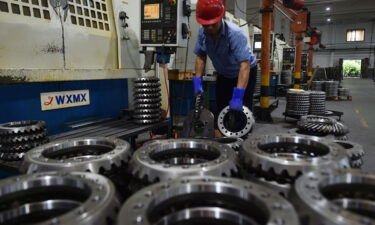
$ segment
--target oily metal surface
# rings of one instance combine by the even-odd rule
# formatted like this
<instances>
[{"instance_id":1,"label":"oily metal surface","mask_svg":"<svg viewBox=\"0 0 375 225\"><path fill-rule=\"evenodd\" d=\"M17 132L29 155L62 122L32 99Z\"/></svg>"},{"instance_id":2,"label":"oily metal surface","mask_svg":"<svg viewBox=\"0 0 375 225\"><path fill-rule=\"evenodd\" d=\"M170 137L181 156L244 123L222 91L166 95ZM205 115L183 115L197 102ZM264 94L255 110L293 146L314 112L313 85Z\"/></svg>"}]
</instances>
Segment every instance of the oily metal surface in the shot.
<instances>
[{"instance_id":1,"label":"oily metal surface","mask_svg":"<svg viewBox=\"0 0 375 225\"><path fill-rule=\"evenodd\" d=\"M231 111L229 106L226 106L220 113L217 120L217 124L220 131L224 136L228 137L232 137L241 138L245 136L250 133L255 122L253 115L249 108L245 106L243 106L243 111L241 112L235 112ZM229 117L229 121L230 120L235 121L235 127L239 127L243 129L233 130L227 126L227 121ZM241 121L240 118L244 118Z\"/></svg>"},{"instance_id":2,"label":"oily metal surface","mask_svg":"<svg viewBox=\"0 0 375 225\"><path fill-rule=\"evenodd\" d=\"M219 137L214 139L213 140L222 144L224 144L228 146L234 150L237 151L239 151L244 141L242 138L223 137Z\"/></svg>"},{"instance_id":3,"label":"oily metal surface","mask_svg":"<svg viewBox=\"0 0 375 225\"><path fill-rule=\"evenodd\" d=\"M234 150L225 145L223 145L213 141L196 139L171 139L167 140L158 140L148 143L137 150L133 155L129 165L130 172L136 177L151 183L170 179L174 179L182 176L195 175L201 175L226 176L230 177L233 173L237 173L237 159Z\"/></svg>"},{"instance_id":4,"label":"oily metal surface","mask_svg":"<svg viewBox=\"0 0 375 225\"><path fill-rule=\"evenodd\" d=\"M78 171L82 172L89 171L97 173L102 169L109 171L113 166L120 167L122 163L128 162L131 156L130 145L128 142L120 139L105 137L85 137L83 138L79 138L57 141L35 148L30 151L26 154L20 170L26 173L30 173L50 171Z\"/></svg>"},{"instance_id":5,"label":"oily metal surface","mask_svg":"<svg viewBox=\"0 0 375 225\"><path fill-rule=\"evenodd\" d=\"M119 207L114 186L108 179L98 174L74 172L68 174L59 172L47 172L18 176L0 180L0 224L27 224L46 225L57 224L66 225L70 224L81 225L109 225L109 222L115 220L115 208Z\"/></svg>"},{"instance_id":6,"label":"oily metal surface","mask_svg":"<svg viewBox=\"0 0 375 225\"><path fill-rule=\"evenodd\" d=\"M292 205L276 193L263 186L250 182L238 179L202 176L196 176L194 177L185 177L170 181L161 182L145 188L133 195L123 206L118 216L118 220L119 224L126 225L140 224L147 225L162 225L182 224L189 225L200 224L211 225L215 224L226 225L299 225L298 217Z\"/></svg>"},{"instance_id":7,"label":"oily metal surface","mask_svg":"<svg viewBox=\"0 0 375 225\"><path fill-rule=\"evenodd\" d=\"M375 175L370 173L366 173L359 170L327 169L310 172L301 177L296 181L294 190L293 202L301 217L301 222L307 225L371 225L375 224L375 200L373 191L375 188Z\"/></svg>"}]
</instances>

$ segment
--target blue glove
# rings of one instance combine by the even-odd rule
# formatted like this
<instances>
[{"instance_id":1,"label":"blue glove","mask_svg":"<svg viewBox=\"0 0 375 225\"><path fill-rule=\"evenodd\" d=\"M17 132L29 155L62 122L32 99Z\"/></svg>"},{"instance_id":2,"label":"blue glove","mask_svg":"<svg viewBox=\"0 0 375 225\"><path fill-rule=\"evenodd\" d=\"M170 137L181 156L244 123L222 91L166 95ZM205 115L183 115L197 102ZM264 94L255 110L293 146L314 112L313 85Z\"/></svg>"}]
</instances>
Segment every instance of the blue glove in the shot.
<instances>
[{"instance_id":1,"label":"blue glove","mask_svg":"<svg viewBox=\"0 0 375 225\"><path fill-rule=\"evenodd\" d=\"M202 77L193 77L192 80L193 80L194 88L194 95L197 95L199 93L203 94L204 93L202 85Z\"/></svg>"},{"instance_id":2,"label":"blue glove","mask_svg":"<svg viewBox=\"0 0 375 225\"><path fill-rule=\"evenodd\" d=\"M233 111L243 111L243 100L245 92L245 89L243 88L234 88L232 99L230 102L230 109Z\"/></svg>"}]
</instances>

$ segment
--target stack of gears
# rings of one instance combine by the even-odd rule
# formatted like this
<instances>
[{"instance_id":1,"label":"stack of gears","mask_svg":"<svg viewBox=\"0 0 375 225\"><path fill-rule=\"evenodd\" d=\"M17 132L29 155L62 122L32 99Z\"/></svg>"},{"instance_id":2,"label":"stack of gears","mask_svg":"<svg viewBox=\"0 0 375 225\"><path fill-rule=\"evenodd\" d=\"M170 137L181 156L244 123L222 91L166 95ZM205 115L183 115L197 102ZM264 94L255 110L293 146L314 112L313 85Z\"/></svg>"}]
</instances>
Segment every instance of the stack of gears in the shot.
<instances>
[{"instance_id":1,"label":"stack of gears","mask_svg":"<svg viewBox=\"0 0 375 225\"><path fill-rule=\"evenodd\" d=\"M259 69L257 72L256 83L254 91L255 96L260 96L261 94L261 72Z\"/></svg>"},{"instance_id":2,"label":"stack of gears","mask_svg":"<svg viewBox=\"0 0 375 225\"><path fill-rule=\"evenodd\" d=\"M301 116L308 115L310 107L310 96L309 92L297 89L289 89L287 95L287 100L286 109L285 113L288 115L297 116Z\"/></svg>"},{"instance_id":3,"label":"stack of gears","mask_svg":"<svg viewBox=\"0 0 375 225\"><path fill-rule=\"evenodd\" d=\"M311 89L314 91L323 91L324 89L323 90L324 84L326 82L322 81L314 81L313 80Z\"/></svg>"},{"instance_id":4,"label":"stack of gears","mask_svg":"<svg viewBox=\"0 0 375 225\"><path fill-rule=\"evenodd\" d=\"M293 85L292 84L292 71L286 70L284 71L282 71L281 76L281 84L283 84L287 86Z\"/></svg>"},{"instance_id":5,"label":"stack of gears","mask_svg":"<svg viewBox=\"0 0 375 225\"><path fill-rule=\"evenodd\" d=\"M334 119L329 117L310 115L306 116L303 116L298 122L298 129L306 134L315 135L319 136L319 134L330 134L334 135L340 139L341 140L345 140L347 139L346 134L350 132L347 126L341 123Z\"/></svg>"},{"instance_id":6,"label":"stack of gears","mask_svg":"<svg viewBox=\"0 0 375 225\"><path fill-rule=\"evenodd\" d=\"M339 82L337 81L326 81L325 84L325 90L327 97L334 97L338 96Z\"/></svg>"},{"instance_id":7,"label":"stack of gears","mask_svg":"<svg viewBox=\"0 0 375 225\"><path fill-rule=\"evenodd\" d=\"M48 142L48 136L46 125L44 121L18 121L16 122L11 122L0 125L0 159L7 161L17 161L21 160L26 152L33 148Z\"/></svg>"},{"instance_id":8,"label":"stack of gears","mask_svg":"<svg viewBox=\"0 0 375 225\"><path fill-rule=\"evenodd\" d=\"M325 92L321 91L311 91L310 94L310 107L309 114L312 115L324 115L326 111L326 96Z\"/></svg>"},{"instance_id":9,"label":"stack of gears","mask_svg":"<svg viewBox=\"0 0 375 225\"><path fill-rule=\"evenodd\" d=\"M133 116L134 120L133 121L138 124L150 124L159 122L161 119L161 101L160 86L159 79L155 77L145 77L143 78L139 78L135 79L134 84L134 106L135 108Z\"/></svg>"},{"instance_id":10,"label":"stack of gears","mask_svg":"<svg viewBox=\"0 0 375 225\"><path fill-rule=\"evenodd\" d=\"M338 91L338 95L341 97L346 97L350 96L350 89L346 88L339 88Z\"/></svg>"}]
</instances>

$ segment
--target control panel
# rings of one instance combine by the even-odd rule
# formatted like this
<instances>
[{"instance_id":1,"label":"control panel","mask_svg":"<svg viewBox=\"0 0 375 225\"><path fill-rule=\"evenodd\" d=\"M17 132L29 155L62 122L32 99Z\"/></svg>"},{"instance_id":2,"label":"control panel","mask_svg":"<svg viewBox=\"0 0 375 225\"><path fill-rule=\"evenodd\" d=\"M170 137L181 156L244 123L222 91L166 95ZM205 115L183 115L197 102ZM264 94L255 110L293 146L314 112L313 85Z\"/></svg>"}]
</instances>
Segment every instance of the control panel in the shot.
<instances>
[{"instance_id":1,"label":"control panel","mask_svg":"<svg viewBox=\"0 0 375 225\"><path fill-rule=\"evenodd\" d=\"M188 24L188 18L191 12L190 7L190 0L141 0L141 35L140 33L141 41L141 46L151 46L149 47L158 46L181 47L187 47L187 42L189 33Z\"/></svg>"}]
</instances>

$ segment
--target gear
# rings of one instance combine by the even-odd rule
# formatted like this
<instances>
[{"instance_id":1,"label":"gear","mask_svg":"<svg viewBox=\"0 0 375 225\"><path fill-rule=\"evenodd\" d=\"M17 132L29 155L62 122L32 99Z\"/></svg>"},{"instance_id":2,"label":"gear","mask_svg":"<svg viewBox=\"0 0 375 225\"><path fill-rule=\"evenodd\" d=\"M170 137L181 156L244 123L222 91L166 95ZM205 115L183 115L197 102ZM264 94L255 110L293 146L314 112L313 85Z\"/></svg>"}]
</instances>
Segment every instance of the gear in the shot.
<instances>
[{"instance_id":1,"label":"gear","mask_svg":"<svg viewBox=\"0 0 375 225\"><path fill-rule=\"evenodd\" d=\"M139 104L135 105L135 108L138 109L160 109L161 105L160 103L154 103L150 104Z\"/></svg>"},{"instance_id":2,"label":"gear","mask_svg":"<svg viewBox=\"0 0 375 225\"><path fill-rule=\"evenodd\" d=\"M193 177L180 177L175 180L158 183L143 189L135 194L123 205L118 216L118 223L124 225L137 224L140 220L139 224L145 225L158 224L243 224L253 225L257 224L278 225L299 225L299 220L294 208L289 202L271 190L263 186L250 182L242 180L230 178L199 176Z\"/></svg>"},{"instance_id":3,"label":"gear","mask_svg":"<svg viewBox=\"0 0 375 225\"><path fill-rule=\"evenodd\" d=\"M158 108L154 109L136 109L134 112L135 115L144 114L160 114L161 110Z\"/></svg>"},{"instance_id":4,"label":"gear","mask_svg":"<svg viewBox=\"0 0 375 225\"><path fill-rule=\"evenodd\" d=\"M137 119L133 120L134 123L139 124L153 124L161 121L161 118L158 118L154 119Z\"/></svg>"},{"instance_id":5,"label":"gear","mask_svg":"<svg viewBox=\"0 0 375 225\"><path fill-rule=\"evenodd\" d=\"M143 120L156 119L160 119L161 115L161 113L156 113L152 114L141 114L135 115L132 117L138 120Z\"/></svg>"},{"instance_id":6,"label":"gear","mask_svg":"<svg viewBox=\"0 0 375 225\"><path fill-rule=\"evenodd\" d=\"M1 191L0 198L6 200L6 207L2 207L0 211L0 224L63 224L86 225L101 225L108 224L109 221L115 221L115 212L119 205L116 196L116 191L114 185L106 178L98 174L73 172L68 174L57 172L49 172L13 177L1 180L0 185L0 189L5 191Z\"/></svg>"},{"instance_id":7,"label":"gear","mask_svg":"<svg viewBox=\"0 0 375 225\"><path fill-rule=\"evenodd\" d=\"M336 140L334 142L340 145L344 148L346 149L349 160L352 168L359 168L362 166L363 162L363 157L365 156L365 152L362 146L356 143L345 141Z\"/></svg>"},{"instance_id":8,"label":"gear","mask_svg":"<svg viewBox=\"0 0 375 225\"><path fill-rule=\"evenodd\" d=\"M345 141L347 140L347 136L336 136L331 134L321 133L314 133L306 131L300 130L298 128L294 128L289 130L288 131L289 134L300 135L304 135L317 137L322 138L333 140L341 140Z\"/></svg>"},{"instance_id":9,"label":"gear","mask_svg":"<svg viewBox=\"0 0 375 225\"><path fill-rule=\"evenodd\" d=\"M322 170L312 171L299 178L295 184L295 194L292 199L297 210L303 221L308 221L308 225L360 225L367 224L365 225L375 224L375 220L373 216L374 194L375 184L375 175L370 173L365 173L358 170L328 169L320 169Z\"/></svg>"},{"instance_id":10,"label":"gear","mask_svg":"<svg viewBox=\"0 0 375 225\"><path fill-rule=\"evenodd\" d=\"M160 93L161 89L159 88L136 88L134 91L134 95L141 94L151 94Z\"/></svg>"},{"instance_id":11,"label":"gear","mask_svg":"<svg viewBox=\"0 0 375 225\"><path fill-rule=\"evenodd\" d=\"M244 141L243 139L239 138L223 137L219 137L221 138L217 138L213 139L213 140L222 144L224 144L231 148L237 152L239 151L241 146Z\"/></svg>"},{"instance_id":12,"label":"gear","mask_svg":"<svg viewBox=\"0 0 375 225\"><path fill-rule=\"evenodd\" d=\"M145 180L150 183L167 180L189 175L197 175L230 176L234 173L238 172L236 165L236 154L231 148L213 141L194 139L172 139L168 140L161 140L155 141L143 146L135 152L129 164L130 172L136 177L141 180Z\"/></svg>"},{"instance_id":13,"label":"gear","mask_svg":"<svg viewBox=\"0 0 375 225\"><path fill-rule=\"evenodd\" d=\"M154 83L150 82L152 83L135 83L134 86L136 88L156 88L160 87L160 83Z\"/></svg>"},{"instance_id":14,"label":"gear","mask_svg":"<svg viewBox=\"0 0 375 225\"><path fill-rule=\"evenodd\" d=\"M159 78L155 77L141 77L143 78L138 78L133 81L136 83L148 83L148 82L152 83L159 82Z\"/></svg>"},{"instance_id":15,"label":"gear","mask_svg":"<svg viewBox=\"0 0 375 225\"><path fill-rule=\"evenodd\" d=\"M159 103L161 102L161 98L151 98L149 99L145 98L143 99L136 99L134 103L137 105L140 104L150 104Z\"/></svg>"},{"instance_id":16,"label":"gear","mask_svg":"<svg viewBox=\"0 0 375 225\"><path fill-rule=\"evenodd\" d=\"M131 155L129 143L120 139L103 137L87 137L83 138L78 138L53 142L33 149L25 154L24 162L20 170L26 173L32 173L50 171L74 171L99 173L101 169L108 171L112 169L112 166L120 167L122 163L125 163L129 161Z\"/></svg>"},{"instance_id":17,"label":"gear","mask_svg":"<svg viewBox=\"0 0 375 225\"><path fill-rule=\"evenodd\" d=\"M345 125L332 118L328 117L311 115L306 115L308 116L303 116L297 124L299 129L300 130L305 132L312 133L332 134L337 136L341 136L346 134L350 131L349 130Z\"/></svg>"},{"instance_id":18,"label":"gear","mask_svg":"<svg viewBox=\"0 0 375 225\"><path fill-rule=\"evenodd\" d=\"M223 135L227 137L240 138L244 137L250 133L255 122L253 115L249 108L245 106L243 106L243 110L242 112L232 111L229 106L226 106L220 113L217 120L217 124L220 131Z\"/></svg>"},{"instance_id":19,"label":"gear","mask_svg":"<svg viewBox=\"0 0 375 225\"><path fill-rule=\"evenodd\" d=\"M0 159L6 161L21 161L23 158L25 153L14 153L0 152Z\"/></svg>"},{"instance_id":20,"label":"gear","mask_svg":"<svg viewBox=\"0 0 375 225\"><path fill-rule=\"evenodd\" d=\"M0 144L13 144L18 143L31 142L40 140L48 138L47 137L47 131L45 130L43 130L39 132L33 132L29 134L19 135L21 134L13 135L6 135L0 136Z\"/></svg>"},{"instance_id":21,"label":"gear","mask_svg":"<svg viewBox=\"0 0 375 225\"><path fill-rule=\"evenodd\" d=\"M147 94L147 93L145 94L136 94L134 95L135 99L143 99L147 98L145 99L152 98L158 98L162 95L159 93L151 93Z\"/></svg>"},{"instance_id":22,"label":"gear","mask_svg":"<svg viewBox=\"0 0 375 225\"><path fill-rule=\"evenodd\" d=\"M3 138L4 135L6 135L23 134L33 132L42 131L46 129L46 125L44 121L28 120L30 121L19 121L0 124L0 134Z\"/></svg>"},{"instance_id":23,"label":"gear","mask_svg":"<svg viewBox=\"0 0 375 225\"><path fill-rule=\"evenodd\" d=\"M279 183L293 183L297 177L311 170L321 168L348 168L349 164L345 150L340 146L328 140L321 138L302 135L282 134L273 134L269 135L263 135L246 140L243 144L239 156L242 165L249 174L262 174L263 177L268 176L275 177Z\"/></svg>"}]
</instances>

